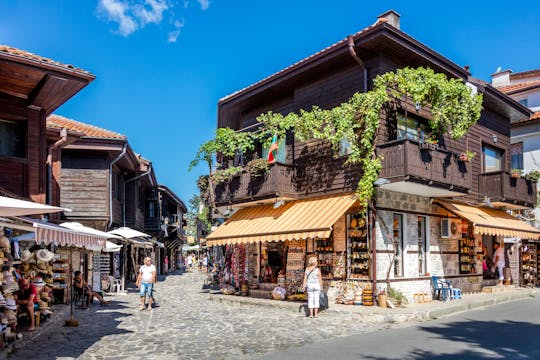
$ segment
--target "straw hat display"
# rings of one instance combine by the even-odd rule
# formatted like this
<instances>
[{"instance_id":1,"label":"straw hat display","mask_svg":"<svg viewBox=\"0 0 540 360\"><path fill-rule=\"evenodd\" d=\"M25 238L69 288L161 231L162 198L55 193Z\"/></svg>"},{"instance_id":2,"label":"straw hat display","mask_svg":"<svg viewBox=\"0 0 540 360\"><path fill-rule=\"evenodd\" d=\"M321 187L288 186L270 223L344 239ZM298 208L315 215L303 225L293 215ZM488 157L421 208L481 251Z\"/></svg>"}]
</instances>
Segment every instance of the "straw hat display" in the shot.
<instances>
[{"instance_id":1,"label":"straw hat display","mask_svg":"<svg viewBox=\"0 0 540 360\"><path fill-rule=\"evenodd\" d=\"M45 262L49 262L53 259L55 254L46 249L41 249L36 252L36 257L38 261Z\"/></svg>"},{"instance_id":2,"label":"straw hat display","mask_svg":"<svg viewBox=\"0 0 540 360\"><path fill-rule=\"evenodd\" d=\"M34 258L34 254L30 250L26 249L21 253L21 261L24 262L29 262Z\"/></svg>"},{"instance_id":3,"label":"straw hat display","mask_svg":"<svg viewBox=\"0 0 540 360\"><path fill-rule=\"evenodd\" d=\"M0 238L0 248L6 249L9 250L10 248L10 242L8 237L1 235Z\"/></svg>"},{"instance_id":4,"label":"straw hat display","mask_svg":"<svg viewBox=\"0 0 540 360\"><path fill-rule=\"evenodd\" d=\"M5 299L6 305L4 305L4 307L10 310L17 310L17 306L15 301L13 297L11 296L12 297L8 298Z\"/></svg>"},{"instance_id":5,"label":"straw hat display","mask_svg":"<svg viewBox=\"0 0 540 360\"><path fill-rule=\"evenodd\" d=\"M41 277L38 276L34 278L33 282L34 286L39 287L44 287L46 284Z\"/></svg>"}]
</instances>

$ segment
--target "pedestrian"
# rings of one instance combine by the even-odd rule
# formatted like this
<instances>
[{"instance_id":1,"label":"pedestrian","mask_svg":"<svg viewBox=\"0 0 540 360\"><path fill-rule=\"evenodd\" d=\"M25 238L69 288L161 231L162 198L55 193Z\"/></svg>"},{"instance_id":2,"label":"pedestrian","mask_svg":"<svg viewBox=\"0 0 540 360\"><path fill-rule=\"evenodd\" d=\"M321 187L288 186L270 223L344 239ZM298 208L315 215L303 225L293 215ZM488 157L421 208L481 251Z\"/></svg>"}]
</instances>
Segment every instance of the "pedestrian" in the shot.
<instances>
[{"instance_id":1,"label":"pedestrian","mask_svg":"<svg viewBox=\"0 0 540 360\"><path fill-rule=\"evenodd\" d=\"M164 263L164 273L167 274L168 274L168 271L169 259L168 255L165 255L163 263Z\"/></svg>"},{"instance_id":2,"label":"pedestrian","mask_svg":"<svg viewBox=\"0 0 540 360\"><path fill-rule=\"evenodd\" d=\"M148 307L149 311L152 307L153 297L153 289L156 282L156 269L152 262L151 257L145 257L144 260L144 264L140 267L138 276L136 284L140 291L140 311L145 310L145 303L147 297L148 299Z\"/></svg>"},{"instance_id":3,"label":"pedestrian","mask_svg":"<svg viewBox=\"0 0 540 360\"><path fill-rule=\"evenodd\" d=\"M317 317L318 313L320 293L323 287L322 278L320 270L317 266L318 265L318 261L317 257L310 257L308 261L308 265L305 271L303 283L303 287L304 291L307 291L308 302L308 306L310 314L309 317Z\"/></svg>"},{"instance_id":4,"label":"pedestrian","mask_svg":"<svg viewBox=\"0 0 540 360\"><path fill-rule=\"evenodd\" d=\"M205 253L203 256L202 265L203 263L203 270L205 274L208 274L208 255Z\"/></svg>"},{"instance_id":5,"label":"pedestrian","mask_svg":"<svg viewBox=\"0 0 540 360\"><path fill-rule=\"evenodd\" d=\"M193 259L191 255L192 254L189 254L186 259L187 265L187 270L188 272L192 272Z\"/></svg>"},{"instance_id":6,"label":"pedestrian","mask_svg":"<svg viewBox=\"0 0 540 360\"><path fill-rule=\"evenodd\" d=\"M504 275L503 270L505 266L505 260L504 251L499 242L494 242L493 244L495 251L494 250L493 260L494 262L493 269L494 273L496 268L498 272L498 285L503 285Z\"/></svg>"}]
</instances>

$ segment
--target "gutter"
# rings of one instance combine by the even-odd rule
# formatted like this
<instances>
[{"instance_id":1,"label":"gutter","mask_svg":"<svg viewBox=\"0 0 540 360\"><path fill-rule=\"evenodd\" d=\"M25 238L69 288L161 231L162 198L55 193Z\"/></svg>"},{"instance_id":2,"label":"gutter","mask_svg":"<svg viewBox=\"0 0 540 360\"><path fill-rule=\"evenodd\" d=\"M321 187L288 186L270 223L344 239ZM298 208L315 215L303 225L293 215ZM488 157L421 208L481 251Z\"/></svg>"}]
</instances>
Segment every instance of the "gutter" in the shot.
<instances>
[{"instance_id":1,"label":"gutter","mask_svg":"<svg viewBox=\"0 0 540 360\"><path fill-rule=\"evenodd\" d=\"M67 128L63 127L60 131L60 138L53 145L48 146L48 150L46 162L47 166L47 196L46 203L52 206L52 162L53 152L57 149L62 148L67 142Z\"/></svg>"},{"instance_id":2,"label":"gutter","mask_svg":"<svg viewBox=\"0 0 540 360\"><path fill-rule=\"evenodd\" d=\"M367 92L368 80L368 74L367 69L364 62L358 55L355 49L354 36L350 34L347 38L348 48L351 55L363 69L363 90L365 94Z\"/></svg>"},{"instance_id":3,"label":"gutter","mask_svg":"<svg viewBox=\"0 0 540 360\"><path fill-rule=\"evenodd\" d=\"M112 168L113 170L113 165L117 162L125 155L127 148L127 142L125 142L123 146L123 148L120 154L114 159L113 159L109 165L109 221L106 229L110 229L111 226L113 221L113 211L112 207L113 197L113 192L112 183L113 173Z\"/></svg>"},{"instance_id":4,"label":"gutter","mask_svg":"<svg viewBox=\"0 0 540 360\"><path fill-rule=\"evenodd\" d=\"M150 164L149 168L146 172L142 174L129 179L124 182L123 187L123 204L122 208L123 226L126 226L126 209L125 192L126 184L133 181L137 180L148 175L152 172L152 165ZM152 179L151 182L153 183Z\"/></svg>"}]
</instances>

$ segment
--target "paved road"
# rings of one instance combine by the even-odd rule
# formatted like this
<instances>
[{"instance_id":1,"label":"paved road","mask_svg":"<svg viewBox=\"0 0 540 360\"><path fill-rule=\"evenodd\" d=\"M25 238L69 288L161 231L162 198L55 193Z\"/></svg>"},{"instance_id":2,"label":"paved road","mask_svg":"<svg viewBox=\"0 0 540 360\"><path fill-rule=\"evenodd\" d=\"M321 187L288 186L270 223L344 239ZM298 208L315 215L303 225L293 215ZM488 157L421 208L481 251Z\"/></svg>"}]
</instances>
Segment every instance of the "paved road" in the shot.
<instances>
[{"instance_id":1,"label":"paved road","mask_svg":"<svg viewBox=\"0 0 540 360\"><path fill-rule=\"evenodd\" d=\"M341 359L433 359L437 360L488 359L540 359L540 346L538 342L538 334L540 334L540 298L533 298L499 305L421 324L402 329L389 329L374 333L344 337L261 356L260 359Z\"/></svg>"},{"instance_id":2,"label":"paved road","mask_svg":"<svg viewBox=\"0 0 540 360\"><path fill-rule=\"evenodd\" d=\"M163 281L158 283L156 297L160 306L150 311L138 311L138 294L133 291L129 295L112 297L113 305L106 307L93 306L90 310L77 310L75 316L81 322L78 328L62 328L63 321L44 330L33 339L27 347L18 349L11 353L8 358L35 359L130 359L251 359L260 355L338 337L374 331L389 326L382 324L366 324L354 313L323 313L316 319L307 318L295 310L213 301L209 301L208 294L201 290L203 279L199 273L170 275Z\"/></svg>"}]
</instances>

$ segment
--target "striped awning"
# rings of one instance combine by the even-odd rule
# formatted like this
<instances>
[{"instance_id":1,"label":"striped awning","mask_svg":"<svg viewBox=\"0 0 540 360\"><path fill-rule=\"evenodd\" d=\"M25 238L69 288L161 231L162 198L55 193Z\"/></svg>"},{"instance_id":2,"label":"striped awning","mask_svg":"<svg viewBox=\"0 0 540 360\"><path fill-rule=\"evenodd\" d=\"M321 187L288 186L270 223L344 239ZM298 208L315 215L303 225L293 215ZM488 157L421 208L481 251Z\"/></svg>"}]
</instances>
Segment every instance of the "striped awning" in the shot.
<instances>
[{"instance_id":1,"label":"striped awning","mask_svg":"<svg viewBox=\"0 0 540 360\"><path fill-rule=\"evenodd\" d=\"M324 239L330 236L332 227L343 214L357 202L356 197L350 193L346 195L328 196L311 199L293 201L274 209L273 204L240 209L234 215L207 237L207 246L212 246L230 244L311 239Z\"/></svg>"},{"instance_id":2,"label":"striped awning","mask_svg":"<svg viewBox=\"0 0 540 360\"><path fill-rule=\"evenodd\" d=\"M23 217L17 217L24 222L30 223L35 230L35 240L36 244L43 244L47 245L52 244L57 246L74 247L85 248L94 251L100 251L106 247L106 237L80 232L54 224L34 219Z\"/></svg>"},{"instance_id":3,"label":"striped awning","mask_svg":"<svg viewBox=\"0 0 540 360\"><path fill-rule=\"evenodd\" d=\"M473 233L479 235L486 235L510 237L518 237L526 239L532 239L536 240L540 239L540 230L517 218L501 210L484 207L477 207L460 203L439 200L436 202L449 211L462 218L470 222L473 226Z\"/></svg>"},{"instance_id":4,"label":"striped awning","mask_svg":"<svg viewBox=\"0 0 540 360\"><path fill-rule=\"evenodd\" d=\"M179 240L179 239L176 238L170 242L169 241L166 245L167 249L172 249L174 247L179 247L181 244Z\"/></svg>"}]
</instances>

